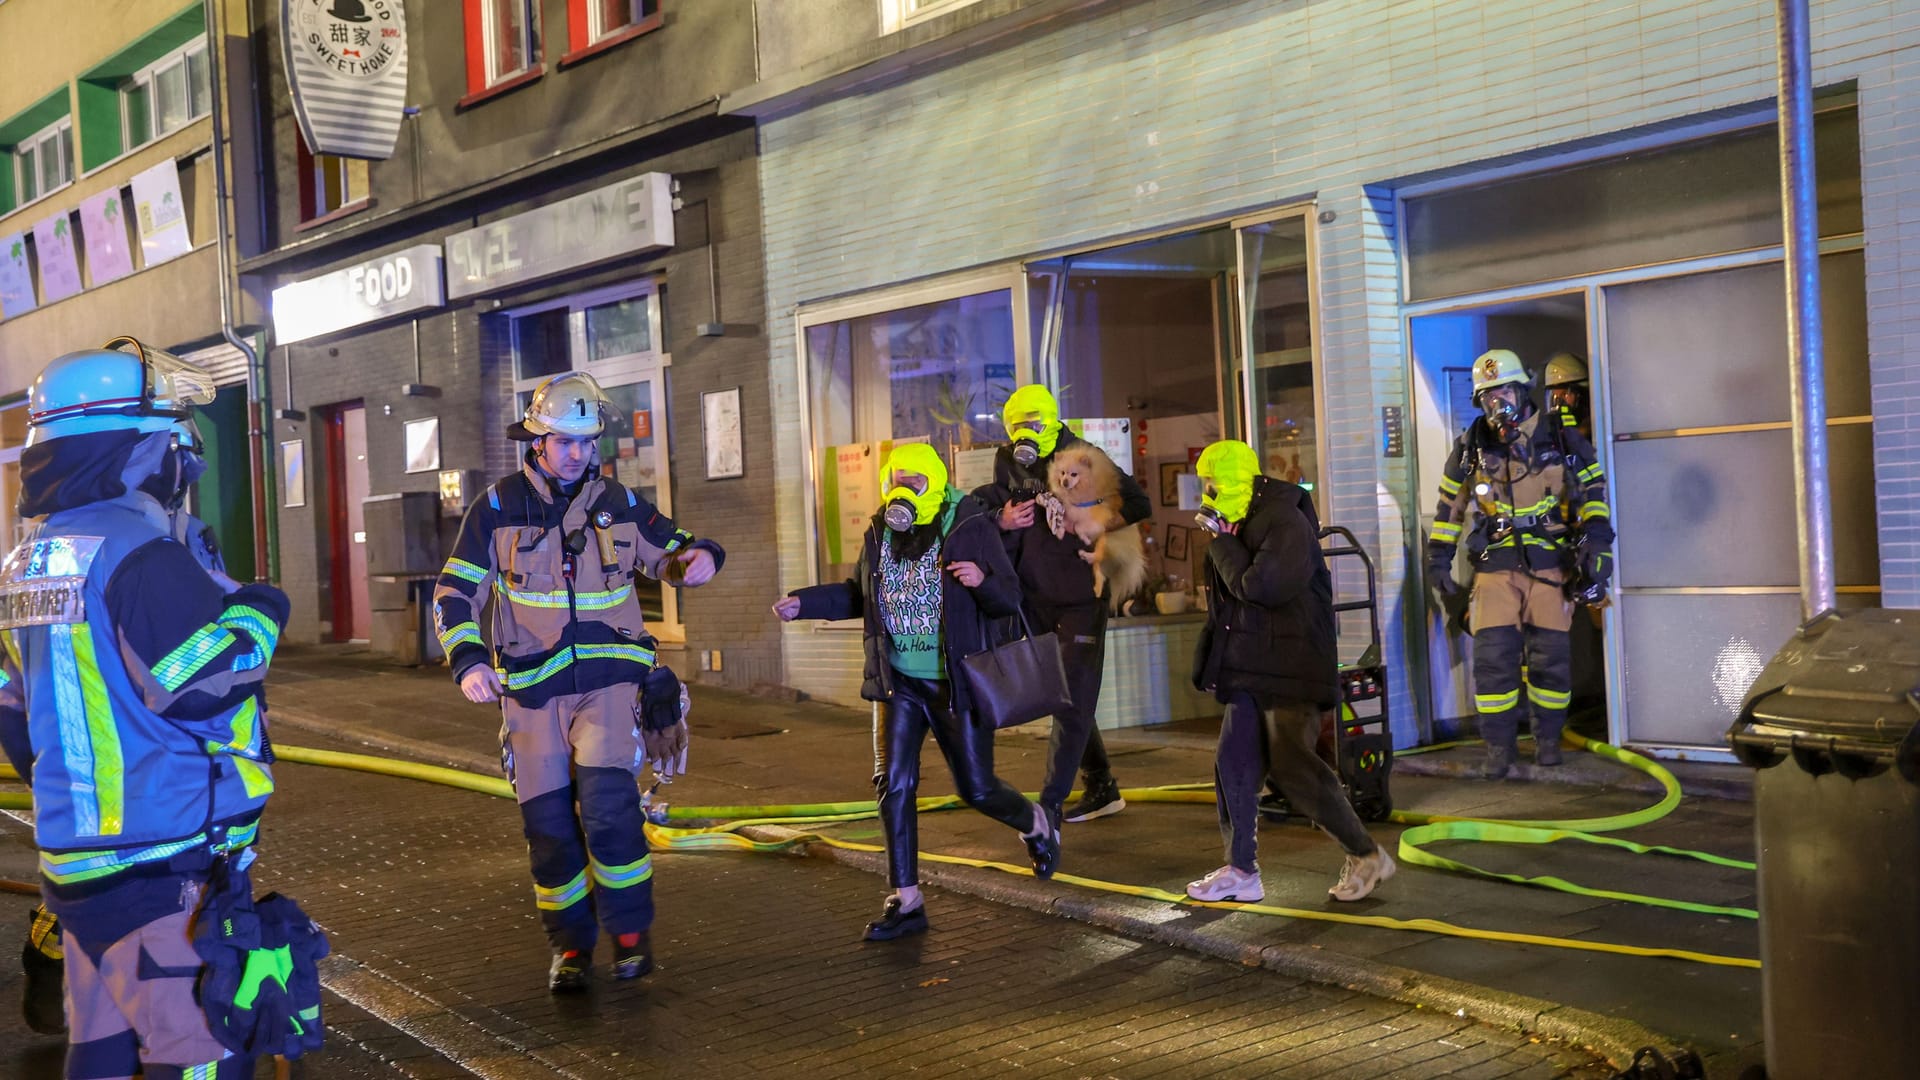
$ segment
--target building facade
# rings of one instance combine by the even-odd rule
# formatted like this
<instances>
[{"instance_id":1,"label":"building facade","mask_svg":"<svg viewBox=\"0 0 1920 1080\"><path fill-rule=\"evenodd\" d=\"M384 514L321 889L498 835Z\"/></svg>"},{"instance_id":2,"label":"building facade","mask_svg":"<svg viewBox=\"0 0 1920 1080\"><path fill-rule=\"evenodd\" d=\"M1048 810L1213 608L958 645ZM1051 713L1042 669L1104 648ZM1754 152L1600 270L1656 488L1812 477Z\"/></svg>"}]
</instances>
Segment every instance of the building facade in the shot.
<instances>
[{"instance_id":1,"label":"building facade","mask_svg":"<svg viewBox=\"0 0 1920 1080\"><path fill-rule=\"evenodd\" d=\"M1799 619L1774 112L1774 5L1764 0L1647 0L1637 3L1332 0L853 0L813 6L762 4L760 81L722 104L759 122L772 381L781 588L843 575L867 464L889 439L930 438L967 477L1000 432L997 403L1020 381L1049 382L1069 416L1102 421L1154 499L1155 602L1113 626L1101 723L1110 727L1211 714L1216 706L1187 690L1202 535L1191 529L1191 454L1219 436L1253 441L1270 472L1311 486L1324 521L1352 529L1377 562L1393 733L1403 747L1472 723L1466 639L1433 604L1419 573L1443 460L1472 413L1469 364L1485 348L1512 347L1536 371L1557 351L1579 354L1592 369L1595 439L1612 480L1619 563L1610 606L1581 646L1578 689L1615 740L1678 756L1715 757L1747 685ZM1918 307L1902 298L1920 264L1920 130L1904 119L1920 90L1920 22L1908 4L1831 0L1814 8L1823 271L1838 565L1843 604L1914 605L1920 596L1920 491L1914 484ZM826 699L856 701L861 667L857 627L793 625L782 639L789 681ZM1343 655L1356 657L1368 636L1360 614L1343 617ZM1356 563L1336 571L1342 599L1366 595Z\"/></svg>"},{"instance_id":2,"label":"building facade","mask_svg":"<svg viewBox=\"0 0 1920 1080\"><path fill-rule=\"evenodd\" d=\"M421 579L437 570L470 499L521 463L505 432L541 379L572 369L593 372L621 408L600 446L604 472L639 490L692 532L719 540L730 552L725 574L698 592L659 591L644 602L666 659L685 676L745 686L781 681L779 636L762 615L773 587L773 446L755 435L770 428L755 135L751 121L720 115L717 100L754 80L752 5L746 0L643 0L612 4L568 0L478 0L405 3L406 110L391 158L370 161L312 154L295 120L283 57L278 2L253 3L269 241L242 269L273 311L274 447L283 585L294 601L292 640L370 640L377 650L406 654L419 639Z\"/></svg>"},{"instance_id":3,"label":"building facade","mask_svg":"<svg viewBox=\"0 0 1920 1080\"><path fill-rule=\"evenodd\" d=\"M22 524L16 515L21 451L26 433L26 391L41 368L52 358L127 335L196 360L210 368L222 388L198 421L211 461L193 508L214 527L231 572L244 579L267 573L265 532L256 528L256 418L249 413L247 364L223 333L213 157L213 56L227 41L246 40L238 23L209 39L204 6L172 0L126 0L84 34L71 31L72 5L53 0L15 0L0 6L0 41L8 42L9 76L0 83L0 539L10 548ZM233 295L238 334L257 337L259 313ZM242 230L257 205L242 191L232 203L233 223Z\"/></svg>"}]
</instances>

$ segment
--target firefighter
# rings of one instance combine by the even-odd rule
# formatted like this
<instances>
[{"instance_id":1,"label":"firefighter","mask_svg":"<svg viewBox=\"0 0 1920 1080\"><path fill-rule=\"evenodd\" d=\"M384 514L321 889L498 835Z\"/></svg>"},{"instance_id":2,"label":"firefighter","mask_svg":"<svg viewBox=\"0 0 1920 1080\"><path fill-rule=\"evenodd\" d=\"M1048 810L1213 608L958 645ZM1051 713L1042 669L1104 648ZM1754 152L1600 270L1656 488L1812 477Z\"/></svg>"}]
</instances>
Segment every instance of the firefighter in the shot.
<instances>
[{"instance_id":1,"label":"firefighter","mask_svg":"<svg viewBox=\"0 0 1920 1080\"><path fill-rule=\"evenodd\" d=\"M1120 811L1125 805L1095 720L1104 669L1104 651L1110 598L1096 595L1087 546L1066 528L1064 517L1046 482L1053 454L1081 442L1061 421L1056 400L1045 387L1035 384L1017 388L1002 410L1010 441L995 455L993 483L973 492L994 514L1020 578L1026 612L1033 625L1057 633L1068 673L1073 708L1053 719L1041 804L1054 821L1083 822ZM1121 517L1130 525L1152 517L1152 503L1131 475L1120 473ZM1084 774L1083 797L1070 807L1064 805L1078 771Z\"/></svg>"},{"instance_id":2,"label":"firefighter","mask_svg":"<svg viewBox=\"0 0 1920 1080\"><path fill-rule=\"evenodd\" d=\"M1570 695L1569 631L1576 599L1590 604L1602 598L1611 572L1613 534L1602 469L1587 438L1531 406L1528 375L1514 352L1496 348L1477 357L1472 366L1474 398L1482 413L1457 440L1447 461L1427 550L1429 581L1445 597L1463 589L1451 573L1456 545L1464 539L1475 572L1470 603L1475 701L1487 750L1486 776L1504 778L1514 761L1522 692L1532 712L1536 765L1551 766L1562 762L1560 739Z\"/></svg>"},{"instance_id":3,"label":"firefighter","mask_svg":"<svg viewBox=\"0 0 1920 1080\"><path fill-rule=\"evenodd\" d=\"M178 419L173 422L171 452L163 458L161 469L140 486L158 501L169 518L168 532L207 570L224 574L226 568L212 528L185 510L186 497L206 469L203 440L191 419ZM59 922L43 902L30 912L28 936L22 951L23 985L22 1013L30 1030L47 1035L65 1034L63 955Z\"/></svg>"},{"instance_id":4,"label":"firefighter","mask_svg":"<svg viewBox=\"0 0 1920 1080\"><path fill-rule=\"evenodd\" d=\"M1584 361L1571 353L1562 352L1552 355L1545 368L1543 381L1547 396L1547 407L1562 427L1577 430L1590 444L1592 440L1591 403L1588 369Z\"/></svg>"},{"instance_id":5,"label":"firefighter","mask_svg":"<svg viewBox=\"0 0 1920 1080\"><path fill-rule=\"evenodd\" d=\"M433 594L436 629L462 693L473 703L503 701L503 765L520 804L539 910L552 950L548 988L557 993L585 990L599 927L613 940L612 974L623 980L651 971L652 873L636 776L640 760L684 762L684 720L656 726L640 697L657 659L634 587L637 574L689 586L702 586L720 570L725 552L711 540L695 540L634 491L600 474L597 445L613 406L592 376L574 371L538 386L510 437L528 443L521 471L494 483L469 513ZM489 644L483 642L478 619L491 594L493 606Z\"/></svg>"},{"instance_id":6,"label":"firefighter","mask_svg":"<svg viewBox=\"0 0 1920 1080\"><path fill-rule=\"evenodd\" d=\"M40 373L30 392L28 441L22 460L21 516L39 519L0 570L0 623L7 645L0 669L0 744L32 789L47 920L35 919L42 953L56 917L64 960L69 1076L251 1077L252 1060L226 1047L209 1026L209 1014L233 1002L201 1001L195 987L204 966L193 937L203 904L223 881L242 889L260 814L274 786L261 704L263 679L290 609L286 596L272 585L237 583L174 540L174 523L156 491L173 492L191 468L172 429L213 392L204 372L124 337L102 348L61 356Z\"/></svg>"}]
</instances>

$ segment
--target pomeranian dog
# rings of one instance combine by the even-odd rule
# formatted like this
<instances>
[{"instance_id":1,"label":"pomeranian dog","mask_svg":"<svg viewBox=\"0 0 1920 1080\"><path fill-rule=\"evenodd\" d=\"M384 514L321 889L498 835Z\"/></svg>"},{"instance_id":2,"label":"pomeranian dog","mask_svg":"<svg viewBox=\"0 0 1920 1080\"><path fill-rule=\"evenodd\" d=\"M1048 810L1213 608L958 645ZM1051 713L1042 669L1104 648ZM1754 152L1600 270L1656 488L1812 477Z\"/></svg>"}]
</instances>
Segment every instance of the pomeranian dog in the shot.
<instances>
[{"instance_id":1,"label":"pomeranian dog","mask_svg":"<svg viewBox=\"0 0 1920 1080\"><path fill-rule=\"evenodd\" d=\"M1115 609L1140 590L1146 578L1146 560L1139 526L1126 524L1121 515L1120 469L1102 449L1084 442L1055 452L1049 468L1049 489L1059 503L1065 519L1065 528L1093 549L1081 555L1093 565L1096 595L1110 586L1109 602Z\"/></svg>"}]
</instances>

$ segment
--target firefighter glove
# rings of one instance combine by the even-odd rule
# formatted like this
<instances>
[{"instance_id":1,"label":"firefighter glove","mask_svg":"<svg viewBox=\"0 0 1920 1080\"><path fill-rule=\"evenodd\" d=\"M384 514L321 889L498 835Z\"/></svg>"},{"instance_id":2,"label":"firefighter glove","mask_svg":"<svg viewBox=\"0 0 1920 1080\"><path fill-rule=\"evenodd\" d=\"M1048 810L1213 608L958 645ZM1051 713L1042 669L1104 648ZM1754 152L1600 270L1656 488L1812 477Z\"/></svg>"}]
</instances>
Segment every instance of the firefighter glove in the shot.
<instances>
[{"instance_id":1,"label":"firefighter glove","mask_svg":"<svg viewBox=\"0 0 1920 1080\"><path fill-rule=\"evenodd\" d=\"M1581 551L1581 570L1586 579L1595 584L1604 586L1610 579L1613 569L1613 561L1610 551L1603 547L1597 546Z\"/></svg>"},{"instance_id":2,"label":"firefighter glove","mask_svg":"<svg viewBox=\"0 0 1920 1080\"><path fill-rule=\"evenodd\" d=\"M685 772L690 731L683 720L663 730L642 729L641 734L648 765L659 780L669 781Z\"/></svg>"},{"instance_id":3,"label":"firefighter glove","mask_svg":"<svg viewBox=\"0 0 1920 1080\"><path fill-rule=\"evenodd\" d=\"M1445 556L1437 554L1429 558L1428 569L1428 585L1443 597L1455 596L1463 590L1463 586L1454 578L1452 570L1452 554L1449 550Z\"/></svg>"}]
</instances>

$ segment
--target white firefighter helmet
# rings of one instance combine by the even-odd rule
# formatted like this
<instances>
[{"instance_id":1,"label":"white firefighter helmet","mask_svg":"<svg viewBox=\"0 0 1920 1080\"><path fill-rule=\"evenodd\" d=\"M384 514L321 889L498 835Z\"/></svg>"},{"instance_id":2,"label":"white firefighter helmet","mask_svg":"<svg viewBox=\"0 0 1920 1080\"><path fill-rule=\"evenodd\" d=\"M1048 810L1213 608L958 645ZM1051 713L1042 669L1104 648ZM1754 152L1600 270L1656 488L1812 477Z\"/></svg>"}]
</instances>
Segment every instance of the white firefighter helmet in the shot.
<instances>
[{"instance_id":1,"label":"white firefighter helmet","mask_svg":"<svg viewBox=\"0 0 1920 1080\"><path fill-rule=\"evenodd\" d=\"M1528 383L1529 377L1516 352L1504 349L1495 349L1483 353L1475 359L1472 366L1473 393L1476 400L1486 390L1507 385Z\"/></svg>"},{"instance_id":2,"label":"white firefighter helmet","mask_svg":"<svg viewBox=\"0 0 1920 1080\"><path fill-rule=\"evenodd\" d=\"M569 372L549 379L534 391L522 420L509 429L510 437L530 441L549 434L579 437L599 436L602 432L608 415L613 411L612 403L595 379L585 372Z\"/></svg>"},{"instance_id":3,"label":"white firefighter helmet","mask_svg":"<svg viewBox=\"0 0 1920 1080\"><path fill-rule=\"evenodd\" d=\"M1550 388L1566 385L1587 383L1589 376L1587 366L1579 357L1567 352L1554 354L1549 360L1544 371L1544 386Z\"/></svg>"}]
</instances>

